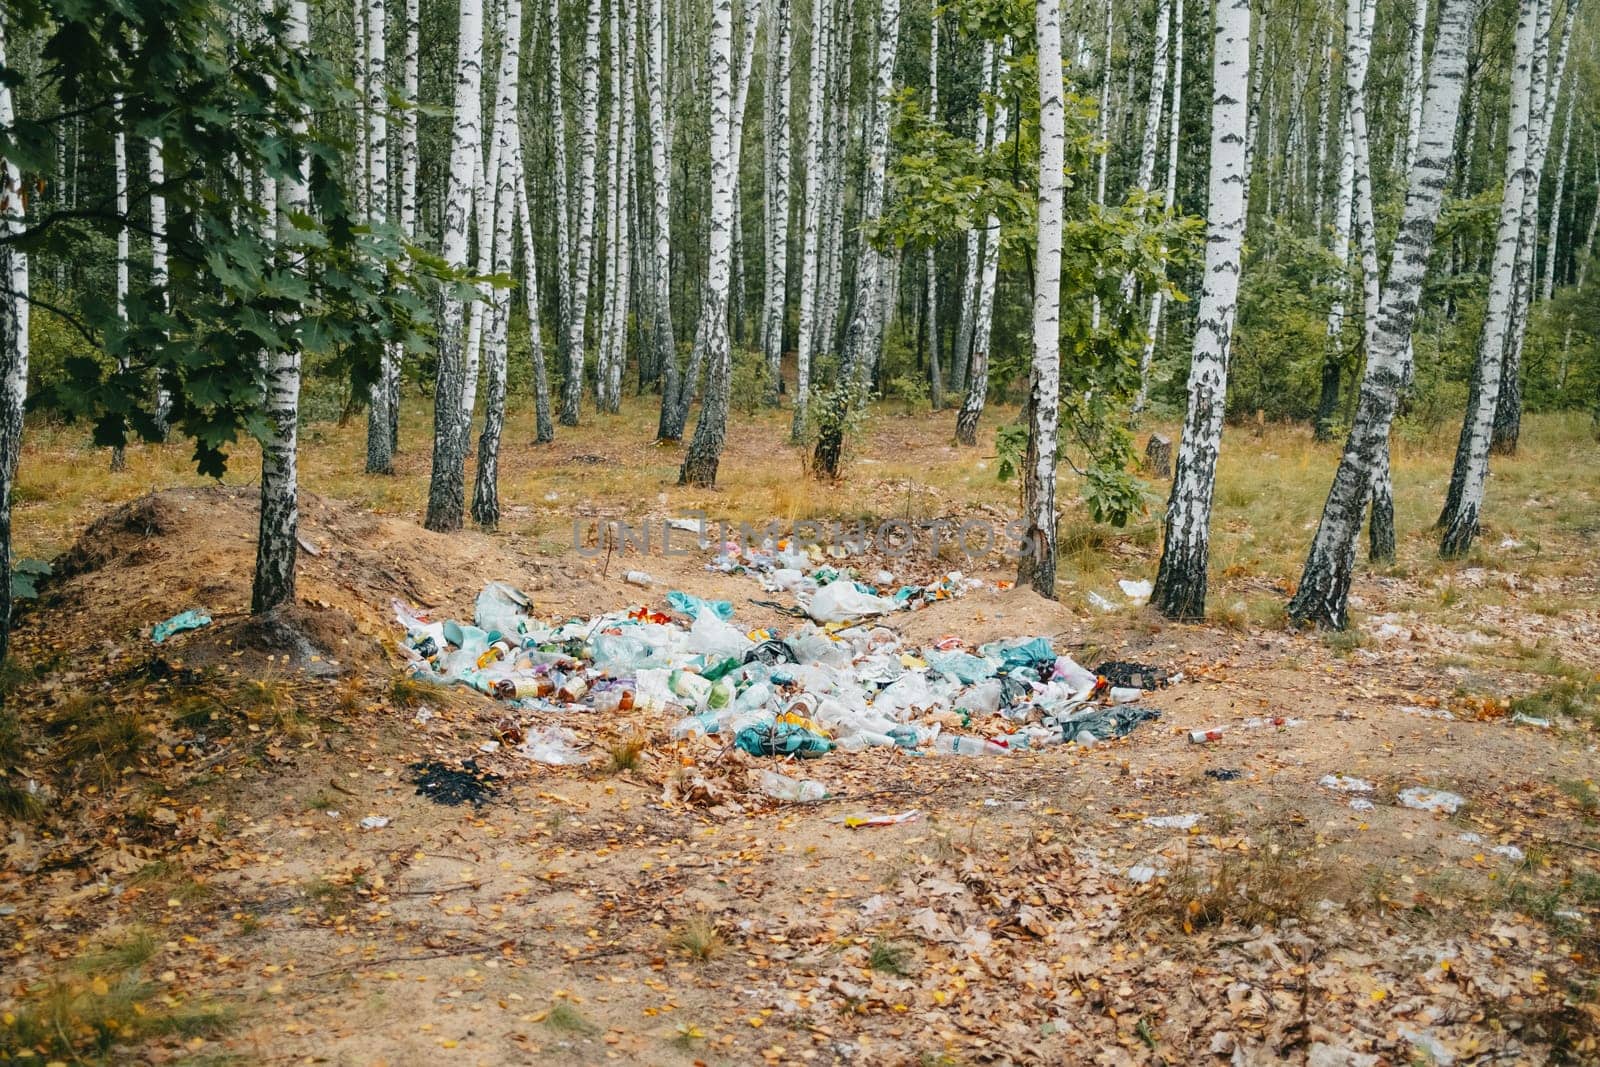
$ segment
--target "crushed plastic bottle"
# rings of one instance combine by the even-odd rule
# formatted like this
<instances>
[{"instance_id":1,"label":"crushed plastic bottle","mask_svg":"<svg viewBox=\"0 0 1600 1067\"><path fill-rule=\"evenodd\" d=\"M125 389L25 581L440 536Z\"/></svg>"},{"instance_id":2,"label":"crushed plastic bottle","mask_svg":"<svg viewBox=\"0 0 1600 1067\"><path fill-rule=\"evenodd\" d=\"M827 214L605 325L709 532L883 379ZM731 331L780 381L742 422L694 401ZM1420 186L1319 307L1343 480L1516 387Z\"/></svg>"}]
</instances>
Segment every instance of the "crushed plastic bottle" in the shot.
<instances>
[{"instance_id":1,"label":"crushed plastic bottle","mask_svg":"<svg viewBox=\"0 0 1600 1067\"><path fill-rule=\"evenodd\" d=\"M989 740L968 735L946 734L935 740L934 749L935 754L946 754L976 756L1006 755L1010 753L1009 748Z\"/></svg>"},{"instance_id":2,"label":"crushed plastic bottle","mask_svg":"<svg viewBox=\"0 0 1600 1067\"><path fill-rule=\"evenodd\" d=\"M647 588L655 584L655 578L646 572L641 570L630 570L625 573L624 577L624 581L629 584Z\"/></svg>"},{"instance_id":3,"label":"crushed plastic bottle","mask_svg":"<svg viewBox=\"0 0 1600 1067\"><path fill-rule=\"evenodd\" d=\"M781 801L798 803L813 802L825 799L828 795L826 787L820 782L813 780L799 780L768 770L761 770L758 774L758 788L766 796Z\"/></svg>"}]
</instances>

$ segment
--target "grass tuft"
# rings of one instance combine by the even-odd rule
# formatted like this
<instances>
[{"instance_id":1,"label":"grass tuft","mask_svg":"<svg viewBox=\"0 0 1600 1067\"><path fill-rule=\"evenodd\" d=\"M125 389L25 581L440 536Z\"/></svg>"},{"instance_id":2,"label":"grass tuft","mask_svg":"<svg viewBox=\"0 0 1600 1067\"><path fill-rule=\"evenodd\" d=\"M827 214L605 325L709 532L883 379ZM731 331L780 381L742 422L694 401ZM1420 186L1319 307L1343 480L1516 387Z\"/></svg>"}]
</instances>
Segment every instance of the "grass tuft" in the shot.
<instances>
[{"instance_id":1,"label":"grass tuft","mask_svg":"<svg viewBox=\"0 0 1600 1067\"><path fill-rule=\"evenodd\" d=\"M886 939L880 936L875 938L870 944L868 964L871 970L903 978L909 973L913 960L913 952L908 944Z\"/></svg>"},{"instance_id":2,"label":"grass tuft","mask_svg":"<svg viewBox=\"0 0 1600 1067\"><path fill-rule=\"evenodd\" d=\"M707 915L697 915L672 931L668 939L669 947L701 962L707 961L721 954L727 944L714 922Z\"/></svg>"},{"instance_id":3,"label":"grass tuft","mask_svg":"<svg viewBox=\"0 0 1600 1067\"><path fill-rule=\"evenodd\" d=\"M607 749L609 756L609 769L613 774L638 769L647 744L647 738L641 734L634 734L608 745Z\"/></svg>"},{"instance_id":4,"label":"grass tuft","mask_svg":"<svg viewBox=\"0 0 1600 1067\"><path fill-rule=\"evenodd\" d=\"M580 1011L568 1001L558 1000L553 1002L542 1020L543 1024L552 1029L568 1033L589 1034L598 1032L598 1027L584 1017Z\"/></svg>"}]
</instances>

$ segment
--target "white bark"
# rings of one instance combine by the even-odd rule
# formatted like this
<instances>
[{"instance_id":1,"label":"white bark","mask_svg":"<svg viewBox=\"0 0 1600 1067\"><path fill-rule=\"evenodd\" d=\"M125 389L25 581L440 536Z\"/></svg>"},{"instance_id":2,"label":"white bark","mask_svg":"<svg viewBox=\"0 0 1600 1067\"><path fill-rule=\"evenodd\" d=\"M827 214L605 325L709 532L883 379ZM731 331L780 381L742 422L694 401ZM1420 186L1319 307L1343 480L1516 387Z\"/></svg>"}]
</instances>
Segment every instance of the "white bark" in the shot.
<instances>
[{"instance_id":1,"label":"white bark","mask_svg":"<svg viewBox=\"0 0 1600 1067\"><path fill-rule=\"evenodd\" d=\"M1237 302L1246 211L1245 159L1250 55L1248 48L1251 18L1249 0L1218 0L1215 6L1208 224L1203 287L1197 315L1185 422L1165 523L1165 539L1152 603L1169 618L1195 618L1204 616L1210 517L1222 428L1228 362Z\"/></svg>"},{"instance_id":2,"label":"white bark","mask_svg":"<svg viewBox=\"0 0 1600 1067\"><path fill-rule=\"evenodd\" d=\"M833 6L830 0L814 0L808 80L807 124L804 171L802 260L799 279L800 291L799 320L796 341L796 384L793 402L792 440L799 441L804 433L810 385L810 362L817 334L818 274L822 236L821 215L826 209L823 196L823 145L827 130L824 115L831 57L831 28Z\"/></svg>"},{"instance_id":3,"label":"white bark","mask_svg":"<svg viewBox=\"0 0 1600 1067\"><path fill-rule=\"evenodd\" d=\"M12 612L11 582L12 516L12 492L22 444L30 349L29 340L30 282L28 255L10 243L0 243L0 278L7 290L0 298L0 663L6 658ZM18 168L10 159L0 160L0 227L9 237L21 234L25 228L22 178ZM0 82L0 128L10 129L16 120L10 82ZM0 66L6 65L6 13L0 10Z\"/></svg>"},{"instance_id":4,"label":"white bark","mask_svg":"<svg viewBox=\"0 0 1600 1067\"><path fill-rule=\"evenodd\" d=\"M400 152L400 187L396 198L401 231L406 241L415 241L417 236L418 156L418 135L420 27L420 0L404 0L403 96L407 105L401 117ZM390 454L399 449L400 386L404 354L403 346L394 345L389 355L388 408L390 419Z\"/></svg>"},{"instance_id":5,"label":"white bark","mask_svg":"<svg viewBox=\"0 0 1600 1067\"><path fill-rule=\"evenodd\" d=\"M732 280L730 286L730 310L734 329L742 339L744 328L744 311L745 291L742 186L738 176L742 173L742 151L750 83L754 66L755 44L761 16L763 0L744 0L741 11L740 40L736 55L738 65L734 74L734 100L732 116L732 143L734 155L734 192Z\"/></svg>"},{"instance_id":6,"label":"white bark","mask_svg":"<svg viewBox=\"0 0 1600 1067\"><path fill-rule=\"evenodd\" d=\"M1430 0L1415 0L1411 22L1406 97L1409 108L1406 145L1403 160L1402 173L1407 175L1411 173L1420 138L1423 97L1423 84L1426 31Z\"/></svg>"},{"instance_id":7,"label":"white bark","mask_svg":"<svg viewBox=\"0 0 1600 1067\"><path fill-rule=\"evenodd\" d=\"M265 409L267 427L262 442L258 544L252 595L252 614L262 614L295 600L295 569L298 547L298 487L297 454L298 403L301 381L301 353L297 344L289 343L267 354ZM305 0L290 0L285 25L285 49L304 55L309 49L309 24ZM310 200L304 159L278 190L286 213L309 214ZM294 118L292 128L297 140L304 140L307 128L305 115Z\"/></svg>"},{"instance_id":8,"label":"white bark","mask_svg":"<svg viewBox=\"0 0 1600 1067\"><path fill-rule=\"evenodd\" d=\"M1146 107L1137 184L1140 190L1148 192L1154 179L1168 69L1168 39L1171 16L1171 0L1159 0L1154 37L1154 46L1149 93Z\"/></svg>"},{"instance_id":9,"label":"white bark","mask_svg":"<svg viewBox=\"0 0 1600 1067\"><path fill-rule=\"evenodd\" d=\"M875 78L865 142L866 158L864 185L861 196L860 222L864 224L880 218L884 204L891 100L899 31L899 0L880 0L876 39ZM842 378L867 376L877 362L882 342L881 291L889 265L888 258L862 237L856 271L852 319L846 337L840 373Z\"/></svg>"},{"instance_id":10,"label":"white bark","mask_svg":"<svg viewBox=\"0 0 1600 1067\"><path fill-rule=\"evenodd\" d=\"M536 419L536 441L541 443L553 440L553 430L546 358L540 315L540 296L536 255L528 196L523 147L519 131L515 145L515 194L518 223L523 251L523 288L529 323L530 341L535 381Z\"/></svg>"},{"instance_id":11,"label":"white bark","mask_svg":"<svg viewBox=\"0 0 1600 1067\"><path fill-rule=\"evenodd\" d=\"M516 105L518 98L522 5L521 0L504 0L502 44L493 132L496 164L493 195L492 270L497 276L509 276L512 269L513 226L516 215L520 159L519 153L520 133ZM504 421L508 352L508 330L510 314L510 289L493 287L485 312L483 356L486 384L484 425L480 435L472 512L474 520L485 529L496 529L500 515L498 492L498 455Z\"/></svg>"},{"instance_id":12,"label":"white bark","mask_svg":"<svg viewBox=\"0 0 1600 1067\"><path fill-rule=\"evenodd\" d=\"M426 527L439 533L460 529L464 511L464 465L470 425L462 406L466 390L465 341L466 314L461 299L446 289L438 333L438 368L435 393L435 432ZM465 271L468 261L468 229L473 212L474 170L481 162L481 93L483 50L483 0L460 0L458 41L451 152L440 255L448 269Z\"/></svg>"},{"instance_id":13,"label":"white bark","mask_svg":"<svg viewBox=\"0 0 1600 1067\"><path fill-rule=\"evenodd\" d=\"M1163 205L1165 213L1171 214L1175 206L1178 157L1180 140L1184 51L1184 0L1175 0L1173 28L1173 88L1169 110L1168 150ZM1147 403L1150 377L1157 337L1160 329L1166 291L1164 284L1156 285L1150 305L1145 342L1141 353L1140 384L1132 409L1135 416L1142 413ZM1163 280L1165 276L1165 246L1163 246Z\"/></svg>"},{"instance_id":14,"label":"white bark","mask_svg":"<svg viewBox=\"0 0 1600 1067\"><path fill-rule=\"evenodd\" d=\"M384 0L367 0L366 124L365 137L367 156L368 216L373 225L380 226L387 224L389 198L388 103L386 36L387 23ZM378 376L370 388L366 468L368 473L392 473L392 415L390 405L395 393L392 381L395 377L398 346L385 345Z\"/></svg>"},{"instance_id":15,"label":"white bark","mask_svg":"<svg viewBox=\"0 0 1600 1067\"><path fill-rule=\"evenodd\" d=\"M650 149L653 222L651 268L652 340L657 371L662 374L664 396L675 393L678 382L678 363L671 311L671 205L670 140L667 129L663 67L666 47L663 0L647 0L645 78Z\"/></svg>"},{"instance_id":16,"label":"white bark","mask_svg":"<svg viewBox=\"0 0 1600 1067\"><path fill-rule=\"evenodd\" d=\"M150 286L157 292L162 310L166 307L168 280L168 256L166 199L163 190L165 179L162 138L154 137L149 140L147 155L148 174L151 191L149 203L151 264L150 271ZM172 396L159 374L156 381L155 419L159 433L165 438Z\"/></svg>"},{"instance_id":17,"label":"white bark","mask_svg":"<svg viewBox=\"0 0 1600 1067\"><path fill-rule=\"evenodd\" d=\"M115 125L113 145L116 214L119 221L116 240L115 300L118 319L125 324L128 318L127 303L130 285L130 234L126 221L129 211L129 177L121 95L113 97L113 113ZM111 469L116 472L125 469L125 448L116 445L112 450ZM125 372L128 368L126 356L118 356L118 371Z\"/></svg>"},{"instance_id":18,"label":"white bark","mask_svg":"<svg viewBox=\"0 0 1600 1067\"><path fill-rule=\"evenodd\" d=\"M1040 106L1037 245L1033 307L1033 355L1028 406L1031 420L1024 490L1024 544L1019 559L1018 584L1030 583L1041 596L1055 599L1056 545L1056 514L1055 497L1058 442L1060 367L1060 303L1064 200L1065 112L1060 31L1060 0L1035 0L1035 12ZM1163 0L1160 27L1164 40L1157 46L1158 65L1164 75L1167 3ZM1152 128L1160 123L1159 105L1154 115L1146 116ZM1147 130L1146 143L1153 157L1154 141Z\"/></svg>"},{"instance_id":19,"label":"white bark","mask_svg":"<svg viewBox=\"0 0 1600 1067\"><path fill-rule=\"evenodd\" d=\"M589 0L586 26L580 97L579 142L578 211L569 315L565 328L564 349L565 379L563 383L560 421L562 425L577 426L586 358L585 335L591 263L594 247L595 179L599 117L599 89L601 0Z\"/></svg>"},{"instance_id":20,"label":"white bark","mask_svg":"<svg viewBox=\"0 0 1600 1067\"><path fill-rule=\"evenodd\" d=\"M943 375L940 357L940 336L938 310L937 262L935 249L931 244L925 251L925 318L929 357L930 400L934 410L943 409ZM940 13L936 9L931 13L930 32L930 78L929 115L932 121L942 124L938 91Z\"/></svg>"},{"instance_id":21,"label":"white bark","mask_svg":"<svg viewBox=\"0 0 1600 1067\"><path fill-rule=\"evenodd\" d=\"M1479 8L1478 0L1440 0L1437 34L1423 100L1418 140L1403 214L1395 240L1377 328L1364 377L1356 415L1295 596L1287 609L1292 618L1342 629L1347 623L1347 605L1362 517L1370 496L1378 507L1376 483L1387 480L1388 437L1403 382L1408 378L1412 331L1440 208L1449 179L1471 27Z\"/></svg>"},{"instance_id":22,"label":"white bark","mask_svg":"<svg viewBox=\"0 0 1600 1067\"><path fill-rule=\"evenodd\" d=\"M966 389L973 338L973 327L976 320L976 303L984 229L973 227L965 233L966 258L955 352L952 359L952 389L959 392ZM984 95L992 93L994 84L994 52L992 42L985 41L983 49L982 64L982 86ZM988 149L989 117L986 103L980 98L976 126L975 143L980 152Z\"/></svg>"},{"instance_id":23,"label":"white bark","mask_svg":"<svg viewBox=\"0 0 1600 1067\"><path fill-rule=\"evenodd\" d=\"M774 0L768 26L769 50L765 124L767 132L766 184L767 190L767 224L763 312L760 338L766 362L770 401L775 405L781 384L781 365L787 304L787 277L789 234L791 70L792 66L791 0Z\"/></svg>"},{"instance_id":24,"label":"white bark","mask_svg":"<svg viewBox=\"0 0 1600 1067\"><path fill-rule=\"evenodd\" d=\"M1267 78L1265 59L1267 18L1256 18L1253 38L1251 65L1254 75L1249 87L1249 99L1245 138L1245 155L1243 176L1247 195L1253 179L1255 162L1260 136L1262 97Z\"/></svg>"},{"instance_id":25,"label":"white bark","mask_svg":"<svg viewBox=\"0 0 1600 1067\"><path fill-rule=\"evenodd\" d=\"M1001 227L998 215L990 214L987 219L977 300L973 329L972 353L968 368L966 393L956 422L956 440L963 445L975 445L977 428L987 397L989 353L998 270ZM993 129L993 151L1006 144L1008 117L1005 102L997 103ZM1001 64L1009 58L1011 48L1008 40L1002 52Z\"/></svg>"},{"instance_id":26,"label":"white bark","mask_svg":"<svg viewBox=\"0 0 1600 1067\"><path fill-rule=\"evenodd\" d=\"M1556 186L1553 194L1550 219L1547 232L1542 294L1542 299L1547 302L1552 299L1555 285L1561 216L1563 211L1568 166L1573 112L1575 104L1574 96L1569 96L1562 134L1561 147L1556 174Z\"/></svg>"},{"instance_id":27,"label":"white bark","mask_svg":"<svg viewBox=\"0 0 1600 1067\"><path fill-rule=\"evenodd\" d=\"M561 331L558 352L566 353L566 330L570 319L572 304L572 261L574 257L567 152L567 130L564 111L562 28L560 18L561 0L550 0L548 11L550 62L546 97L550 113L552 156L552 176L557 276L556 295L558 309L556 328Z\"/></svg>"},{"instance_id":28,"label":"white bark","mask_svg":"<svg viewBox=\"0 0 1600 1067\"><path fill-rule=\"evenodd\" d=\"M1465 554L1476 535L1483 500L1490 444L1514 295L1516 262L1525 192L1530 178L1529 150L1532 68L1539 0L1520 0L1515 36L1502 201L1490 275L1490 289L1468 408L1458 444L1457 461L1459 476L1453 476L1451 491L1439 523L1444 530L1440 553L1450 559Z\"/></svg>"},{"instance_id":29,"label":"white bark","mask_svg":"<svg viewBox=\"0 0 1600 1067\"><path fill-rule=\"evenodd\" d=\"M695 434L680 472L680 484L714 485L726 428L731 355L727 313L732 269L732 245L736 179L732 58L732 0L713 0L710 40L710 157L711 165L709 262L699 334L704 338L710 378Z\"/></svg>"}]
</instances>

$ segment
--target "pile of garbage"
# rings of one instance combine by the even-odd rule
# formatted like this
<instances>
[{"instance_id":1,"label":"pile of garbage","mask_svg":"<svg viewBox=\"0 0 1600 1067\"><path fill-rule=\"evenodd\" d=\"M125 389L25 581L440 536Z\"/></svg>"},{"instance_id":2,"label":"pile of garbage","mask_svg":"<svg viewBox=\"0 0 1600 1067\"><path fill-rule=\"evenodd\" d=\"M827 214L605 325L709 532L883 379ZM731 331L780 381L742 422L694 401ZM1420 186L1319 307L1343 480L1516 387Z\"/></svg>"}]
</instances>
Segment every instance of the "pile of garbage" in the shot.
<instances>
[{"instance_id":1,"label":"pile of garbage","mask_svg":"<svg viewBox=\"0 0 1600 1067\"><path fill-rule=\"evenodd\" d=\"M1160 713L1137 704L1145 689L1113 683L1055 651L1045 637L1014 638L970 648L958 637L946 637L927 647L907 647L893 630L867 622L804 623L783 637L771 630L743 630L732 623L733 605L674 591L666 596L667 612L647 605L549 624L535 618L529 597L504 582L492 582L478 595L472 623L431 619L396 601L394 607L415 678L474 689L519 712L649 713L669 718L672 738L709 737L755 756L821 757L831 752L890 746L914 754L1000 755L1068 742L1084 744L1123 736ZM553 764L585 762L573 732L554 725L524 730L512 724L501 735L526 757ZM1153 688L1170 680L1152 668L1114 663L1115 673ZM827 590L850 582L830 582L811 597L812 608Z\"/></svg>"},{"instance_id":2,"label":"pile of garbage","mask_svg":"<svg viewBox=\"0 0 1600 1067\"><path fill-rule=\"evenodd\" d=\"M819 545L800 546L792 542L767 540L758 546L732 541L723 542L706 569L723 573L748 575L756 579L767 592L792 594L802 609L791 614L806 615L818 623L838 623L924 607L983 587L984 582L953 570L923 585L897 583L891 571L879 570L866 582L851 568L842 568L829 562L830 557ZM997 588L1008 588L1011 583L997 583Z\"/></svg>"}]
</instances>

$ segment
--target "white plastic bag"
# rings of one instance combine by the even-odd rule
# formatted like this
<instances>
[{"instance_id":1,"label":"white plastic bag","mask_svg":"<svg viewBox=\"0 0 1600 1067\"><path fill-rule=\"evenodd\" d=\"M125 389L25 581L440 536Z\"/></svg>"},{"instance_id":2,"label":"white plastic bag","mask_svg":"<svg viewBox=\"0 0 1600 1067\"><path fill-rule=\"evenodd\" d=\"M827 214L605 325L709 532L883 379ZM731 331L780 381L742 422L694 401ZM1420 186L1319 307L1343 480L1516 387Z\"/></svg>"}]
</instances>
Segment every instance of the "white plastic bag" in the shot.
<instances>
[{"instance_id":1,"label":"white plastic bag","mask_svg":"<svg viewBox=\"0 0 1600 1067\"><path fill-rule=\"evenodd\" d=\"M530 729L523 743L516 751L519 755L536 762L557 766L580 765L588 762L589 757L578 751L575 746L576 736L572 731L555 726Z\"/></svg>"},{"instance_id":2,"label":"white plastic bag","mask_svg":"<svg viewBox=\"0 0 1600 1067\"><path fill-rule=\"evenodd\" d=\"M700 613L691 626L688 645L689 650L699 654L720 658L741 657L754 643L740 630L716 616L714 612L706 611Z\"/></svg>"},{"instance_id":3,"label":"white plastic bag","mask_svg":"<svg viewBox=\"0 0 1600 1067\"><path fill-rule=\"evenodd\" d=\"M848 580L840 579L820 589L813 597L807 613L818 622L843 622L887 613L895 610L896 605L893 601L863 593Z\"/></svg>"}]
</instances>

